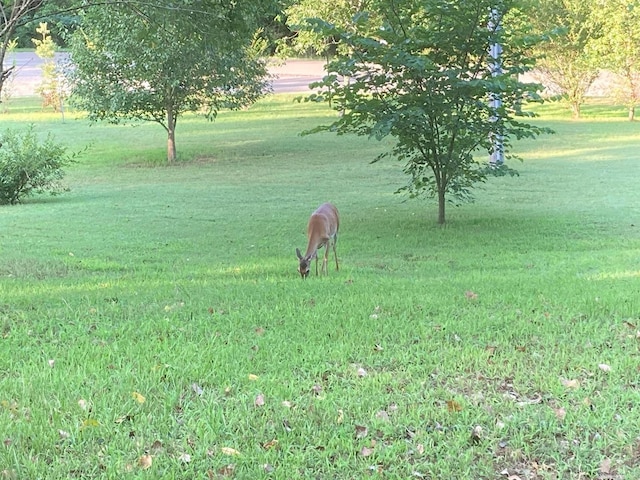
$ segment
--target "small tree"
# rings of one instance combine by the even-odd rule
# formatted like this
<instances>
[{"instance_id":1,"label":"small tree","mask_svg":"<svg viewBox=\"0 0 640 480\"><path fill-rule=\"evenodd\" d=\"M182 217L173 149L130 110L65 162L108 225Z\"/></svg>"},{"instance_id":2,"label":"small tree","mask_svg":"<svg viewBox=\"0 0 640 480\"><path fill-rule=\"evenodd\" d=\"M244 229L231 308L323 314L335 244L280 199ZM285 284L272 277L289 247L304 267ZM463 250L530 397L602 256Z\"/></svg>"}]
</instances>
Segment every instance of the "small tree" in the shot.
<instances>
[{"instance_id":1,"label":"small tree","mask_svg":"<svg viewBox=\"0 0 640 480\"><path fill-rule=\"evenodd\" d=\"M57 47L51 36L46 22L41 22L36 31L42 38L33 38L32 40L36 47L35 52L44 62L42 68L42 81L37 91L42 98L43 107L51 106L56 111L63 111L63 103L65 96L63 92L62 85L55 60L55 54Z\"/></svg>"},{"instance_id":2,"label":"small tree","mask_svg":"<svg viewBox=\"0 0 640 480\"><path fill-rule=\"evenodd\" d=\"M613 87L613 92L617 100L627 108L629 121L634 121L636 108L640 103L640 28L640 0L608 0L603 16L605 25L603 36L599 40L595 48L596 53L603 61L606 68L611 70L616 76Z\"/></svg>"},{"instance_id":3,"label":"small tree","mask_svg":"<svg viewBox=\"0 0 640 480\"><path fill-rule=\"evenodd\" d=\"M25 197L35 193L45 193L58 194L66 190L61 181L64 176L63 168L73 161L75 155L68 155L65 147L54 141L53 137L49 134L43 142L39 140L32 125L23 133L13 130L7 130L0 135L0 204L14 204L19 202Z\"/></svg>"},{"instance_id":4,"label":"small tree","mask_svg":"<svg viewBox=\"0 0 640 480\"><path fill-rule=\"evenodd\" d=\"M524 101L537 99L538 85L520 83L515 76L532 66L526 55L528 46L507 21L515 2L486 0L382 0L376 3L376 14L382 17L381 27L374 30L368 25L368 17L365 13L358 17L359 32L350 33L320 20L314 21L316 31L338 38L350 47L352 55L339 57L329 63L327 76L316 87L322 88L322 93L310 99L326 100L330 92L334 108L345 113L329 125L319 127L311 131L333 131L339 134L351 133L381 139L390 135L397 141L392 149L379 157L393 156L405 163L404 170L410 179L401 190L413 197L425 194L438 198L438 224L444 224L447 194L463 200L470 198L473 184L486 180L488 174L510 172L507 166L490 167L475 160L474 154L483 151L490 153L495 149L492 140L497 133L503 137L503 148L508 158L514 158L509 152L512 138L533 137L547 130L517 120L515 116ZM502 73L492 77L488 57L489 46L495 42L503 44ZM496 108L489 107L488 99L491 94L500 94L502 105ZM499 18L490 18L496 5L501 13ZM345 75L352 79L347 85L339 80Z\"/></svg>"},{"instance_id":5,"label":"small tree","mask_svg":"<svg viewBox=\"0 0 640 480\"><path fill-rule=\"evenodd\" d=\"M537 33L547 35L547 40L534 49L536 55L540 57L536 67L542 81L551 91L564 99L571 111L574 118L580 118L581 107L585 100L586 93L598 76L601 64L598 56L594 54L593 45L601 35L604 13L599 0L527 0L530 5L529 21Z\"/></svg>"},{"instance_id":6,"label":"small tree","mask_svg":"<svg viewBox=\"0 0 640 480\"><path fill-rule=\"evenodd\" d=\"M186 0L164 4L150 2L91 7L84 12L82 28L75 34L72 49L73 65L68 71L74 101L81 108L87 111L91 120L104 120L115 123L130 119L156 122L167 131L167 162L176 160L176 129L178 118L185 112L198 112L213 120L221 108L241 108L249 105L262 96L267 88L265 63L253 47L262 11L270 3L266 1L257 5L251 0L224 2L209 0Z\"/></svg>"}]
</instances>

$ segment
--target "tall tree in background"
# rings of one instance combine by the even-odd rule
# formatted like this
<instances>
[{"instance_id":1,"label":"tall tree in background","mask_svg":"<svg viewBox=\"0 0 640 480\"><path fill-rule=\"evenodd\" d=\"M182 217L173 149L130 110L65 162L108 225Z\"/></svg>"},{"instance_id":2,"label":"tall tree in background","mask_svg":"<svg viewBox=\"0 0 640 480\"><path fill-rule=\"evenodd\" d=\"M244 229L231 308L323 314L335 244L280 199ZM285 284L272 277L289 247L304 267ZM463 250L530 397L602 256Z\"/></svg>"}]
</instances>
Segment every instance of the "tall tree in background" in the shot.
<instances>
[{"instance_id":1,"label":"tall tree in background","mask_svg":"<svg viewBox=\"0 0 640 480\"><path fill-rule=\"evenodd\" d=\"M322 0L297 0L285 9L286 22L294 36L281 46L284 53L292 53L305 55L310 54L327 58L340 49L348 47L343 43L339 42L337 38L327 37L318 32L306 28L306 20L312 18L320 18L347 31L355 31L354 17L360 12L369 10L373 2L369 0L336 0L329 2Z\"/></svg>"},{"instance_id":2,"label":"tall tree in background","mask_svg":"<svg viewBox=\"0 0 640 480\"><path fill-rule=\"evenodd\" d=\"M179 116L189 111L202 113L213 120L221 108L243 108L258 99L267 89L265 63L260 57L254 43L264 9L272 5L267 1L238 0L233 2L221 2L214 0L185 0L169 3L135 2L110 6L95 6L84 10L81 28L76 32L72 47L73 67L68 71L76 104L87 111L91 120L104 120L115 123L132 119L157 122L167 131L167 158L170 163L176 159L176 127Z\"/></svg>"},{"instance_id":3,"label":"tall tree in background","mask_svg":"<svg viewBox=\"0 0 640 480\"><path fill-rule=\"evenodd\" d=\"M627 108L629 121L634 121L636 108L640 103L640 0L608 0L603 15L605 27L602 36L596 46L596 52L603 61L604 67L614 73L616 77L613 87L615 97Z\"/></svg>"},{"instance_id":4,"label":"tall tree in background","mask_svg":"<svg viewBox=\"0 0 640 480\"><path fill-rule=\"evenodd\" d=\"M542 82L553 92L565 98L574 118L579 118L586 93L598 76L600 64L598 57L594 55L592 46L602 33L603 11L600 0L528 0L530 14L529 21L538 34L548 34L548 40L540 45L535 53L540 57L536 69L541 75Z\"/></svg>"},{"instance_id":5,"label":"tall tree in background","mask_svg":"<svg viewBox=\"0 0 640 480\"><path fill-rule=\"evenodd\" d=\"M13 65L5 69L4 64L5 56L12 42L17 28L23 24L27 18L31 16L35 12L42 6L45 0L14 0L4 1L0 1L0 98L5 80L12 74Z\"/></svg>"},{"instance_id":6,"label":"tall tree in background","mask_svg":"<svg viewBox=\"0 0 640 480\"><path fill-rule=\"evenodd\" d=\"M504 138L503 148L509 159L513 139L535 136L547 130L519 121L515 116L525 101L537 98L538 85L521 83L516 76L532 66L528 58L529 45L515 28L517 15L516 0L373 0L376 19L373 27L366 12L356 17L357 32L350 32L321 20L314 20L315 31L338 39L349 47L349 55L340 55L329 63L327 76L317 86L322 92L310 99L325 100L331 97L335 109L344 113L331 124L319 127L311 131L333 131L339 134L357 134L381 139L390 135L396 141L391 150L380 157L392 156L404 163L404 170L409 178L408 184L399 190L414 196L425 194L438 199L438 224L444 224L447 196L469 199L474 184L484 181L491 172L502 173L509 170L507 166L491 167L474 159L474 154L494 151L493 136L499 134ZM501 71L493 77L488 53L490 44L503 44ZM497 93L502 100L502 106L489 106L488 98ZM340 80L347 76L352 80L346 84Z\"/></svg>"}]
</instances>

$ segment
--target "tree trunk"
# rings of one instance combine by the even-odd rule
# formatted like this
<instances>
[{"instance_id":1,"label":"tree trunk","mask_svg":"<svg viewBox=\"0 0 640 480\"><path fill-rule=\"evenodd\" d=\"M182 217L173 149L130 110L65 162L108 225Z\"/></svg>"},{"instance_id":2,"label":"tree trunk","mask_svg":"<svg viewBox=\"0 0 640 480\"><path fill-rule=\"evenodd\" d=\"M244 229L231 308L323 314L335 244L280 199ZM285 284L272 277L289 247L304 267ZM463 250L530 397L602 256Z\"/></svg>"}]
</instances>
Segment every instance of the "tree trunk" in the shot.
<instances>
[{"instance_id":1,"label":"tree trunk","mask_svg":"<svg viewBox=\"0 0 640 480\"><path fill-rule=\"evenodd\" d=\"M578 101L574 101L573 103L572 101L571 107L572 115L573 119L579 119L581 115L581 105Z\"/></svg>"},{"instance_id":2,"label":"tree trunk","mask_svg":"<svg viewBox=\"0 0 640 480\"><path fill-rule=\"evenodd\" d=\"M167 107L167 124L166 126L168 138L167 141L167 162L171 163L175 162L177 157L176 152L175 136L176 120L175 116L171 107Z\"/></svg>"},{"instance_id":3,"label":"tree trunk","mask_svg":"<svg viewBox=\"0 0 640 480\"><path fill-rule=\"evenodd\" d=\"M438 188L438 224L442 226L445 224L445 210L446 202L445 193L444 189Z\"/></svg>"},{"instance_id":4,"label":"tree trunk","mask_svg":"<svg viewBox=\"0 0 640 480\"><path fill-rule=\"evenodd\" d=\"M634 121L635 117L635 108L634 106L630 106L628 110L628 117L629 121Z\"/></svg>"}]
</instances>

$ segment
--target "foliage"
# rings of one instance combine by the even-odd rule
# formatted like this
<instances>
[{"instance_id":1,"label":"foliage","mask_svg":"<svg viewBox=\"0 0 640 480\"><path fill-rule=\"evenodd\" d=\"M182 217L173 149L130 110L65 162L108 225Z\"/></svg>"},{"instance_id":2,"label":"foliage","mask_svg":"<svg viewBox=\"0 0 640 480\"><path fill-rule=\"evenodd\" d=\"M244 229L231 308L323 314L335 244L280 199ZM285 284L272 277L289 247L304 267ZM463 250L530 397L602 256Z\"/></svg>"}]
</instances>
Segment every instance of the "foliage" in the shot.
<instances>
[{"instance_id":1,"label":"foliage","mask_svg":"<svg viewBox=\"0 0 640 480\"><path fill-rule=\"evenodd\" d=\"M0 204L15 204L31 194L47 192L53 194L62 193L66 188L60 183L64 175L63 167L69 164L73 157L68 155L65 147L55 141L50 133L43 142L39 140L33 125L23 132L8 129L0 135Z\"/></svg>"},{"instance_id":2,"label":"foliage","mask_svg":"<svg viewBox=\"0 0 640 480\"><path fill-rule=\"evenodd\" d=\"M523 102L537 99L537 85L521 83L516 76L531 67L525 54L529 45L509 23L510 15L517 15L510 0L497 4L502 16L492 29L487 29L495 2L487 0L472 0L461 2L422 1L379 3L377 12L384 20L377 31L371 28L368 15L363 14L358 17L359 32L353 33L320 20L315 22L315 30L325 36L338 38L352 49L352 54L338 57L328 65L328 75L317 86L324 92L314 100L330 99L342 115L330 125L319 127L313 131L334 131L340 134L352 133L381 139L390 135L397 141L394 147L380 158L390 154L403 162L410 183L400 190L416 197L424 193L438 199L438 223L445 223L445 198L448 193L462 200L469 198L474 184L484 181L490 173L504 173L507 167L490 167L475 160L474 155L480 151L491 153L496 146L492 138L501 134L505 153L510 150L512 139L536 136L546 130L516 120ZM487 52L493 43L503 44L501 73L492 75ZM491 94L501 96L502 106L489 106L488 99Z\"/></svg>"},{"instance_id":3,"label":"foliage","mask_svg":"<svg viewBox=\"0 0 640 480\"><path fill-rule=\"evenodd\" d=\"M175 131L178 117L188 111L201 112L211 120L221 108L240 108L249 105L265 92L266 65L252 45L257 30L260 11L253 1L219 2L212 0L188 0L175 7L149 4L94 7L84 11L82 28L75 36L72 48L73 69L68 70L76 105L88 111L91 120L104 120L116 123L126 119L152 121L161 125L167 132L167 161L176 160ZM269 2L261 2L265 8Z\"/></svg>"},{"instance_id":4,"label":"foliage","mask_svg":"<svg viewBox=\"0 0 640 480\"><path fill-rule=\"evenodd\" d=\"M316 31L306 28L307 20L313 18L320 18L341 28L346 31L354 31L356 27L354 19L360 12L369 10L373 2L369 0L338 0L330 2L315 0L301 0L293 3L285 11L288 26L294 32L294 36L286 42L281 42L281 51L285 54L310 54L327 57L337 52L345 53L348 46L336 37L328 37Z\"/></svg>"},{"instance_id":5,"label":"foliage","mask_svg":"<svg viewBox=\"0 0 640 480\"><path fill-rule=\"evenodd\" d=\"M43 107L51 106L56 112L63 109L63 103L66 96L64 92L55 60L55 54L57 46L51 36L46 22L41 22L35 31L43 38L33 38L32 40L36 47L35 52L44 62L42 68L42 80L41 84L36 90L42 98L43 103Z\"/></svg>"},{"instance_id":6,"label":"foliage","mask_svg":"<svg viewBox=\"0 0 640 480\"><path fill-rule=\"evenodd\" d=\"M636 107L640 104L640 31L638 27L640 23L640 0L609 0L606 4L602 17L604 23L603 34L593 48L594 54L603 60L604 67L611 70L617 76L614 85L614 93L618 100L627 108L629 120L634 120Z\"/></svg>"},{"instance_id":7,"label":"foliage","mask_svg":"<svg viewBox=\"0 0 640 480\"><path fill-rule=\"evenodd\" d=\"M600 60L594 53L592 46L602 34L604 14L600 0L531 0L529 23L536 32L547 36L547 40L534 49L535 55L540 57L536 69L541 75L543 83L554 93L565 99L575 118L579 118L586 93L599 74Z\"/></svg>"}]
</instances>

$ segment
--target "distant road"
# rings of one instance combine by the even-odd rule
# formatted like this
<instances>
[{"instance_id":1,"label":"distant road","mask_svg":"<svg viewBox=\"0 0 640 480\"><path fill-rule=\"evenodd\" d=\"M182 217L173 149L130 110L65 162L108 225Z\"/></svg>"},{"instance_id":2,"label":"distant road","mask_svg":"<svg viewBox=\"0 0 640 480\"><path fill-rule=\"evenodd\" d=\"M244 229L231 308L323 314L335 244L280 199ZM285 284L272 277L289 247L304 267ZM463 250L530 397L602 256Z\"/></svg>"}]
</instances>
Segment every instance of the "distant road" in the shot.
<instances>
[{"instance_id":1,"label":"distant road","mask_svg":"<svg viewBox=\"0 0 640 480\"><path fill-rule=\"evenodd\" d=\"M269 68L269 72L275 76L272 85L274 93L300 93L309 92L308 85L322 78L324 73L322 61L299 60L289 60L281 64L272 63ZM14 73L9 81L13 96L27 96L36 95L35 90L41 81L41 66L43 62L34 52L17 52L7 55L4 62L5 68L15 65ZM68 56L64 53L56 53L56 59L63 60Z\"/></svg>"}]
</instances>

